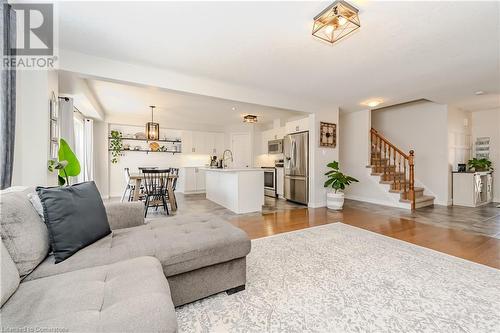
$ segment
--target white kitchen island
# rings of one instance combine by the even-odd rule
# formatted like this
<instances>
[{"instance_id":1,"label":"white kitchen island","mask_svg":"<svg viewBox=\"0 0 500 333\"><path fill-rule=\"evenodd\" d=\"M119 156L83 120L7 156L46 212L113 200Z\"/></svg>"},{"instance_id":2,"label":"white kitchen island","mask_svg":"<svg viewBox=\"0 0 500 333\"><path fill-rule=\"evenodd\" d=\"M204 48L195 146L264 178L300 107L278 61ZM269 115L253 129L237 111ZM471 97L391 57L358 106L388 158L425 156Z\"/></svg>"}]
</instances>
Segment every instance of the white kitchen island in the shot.
<instances>
[{"instance_id":1,"label":"white kitchen island","mask_svg":"<svg viewBox=\"0 0 500 333\"><path fill-rule=\"evenodd\" d=\"M259 168L224 169L204 168L205 172L206 190L206 198L220 205L225 207L238 214L261 211L264 203L264 170Z\"/></svg>"}]
</instances>

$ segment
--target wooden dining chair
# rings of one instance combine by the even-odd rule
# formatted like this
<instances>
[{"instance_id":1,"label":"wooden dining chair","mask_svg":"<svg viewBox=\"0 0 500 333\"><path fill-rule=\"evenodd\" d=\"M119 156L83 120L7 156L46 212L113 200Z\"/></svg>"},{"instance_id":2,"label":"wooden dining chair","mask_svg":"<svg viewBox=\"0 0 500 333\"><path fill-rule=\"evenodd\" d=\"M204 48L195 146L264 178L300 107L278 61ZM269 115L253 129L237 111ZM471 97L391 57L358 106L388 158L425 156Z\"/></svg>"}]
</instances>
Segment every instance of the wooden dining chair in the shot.
<instances>
[{"instance_id":1,"label":"wooden dining chair","mask_svg":"<svg viewBox=\"0 0 500 333\"><path fill-rule=\"evenodd\" d=\"M169 211L167 203L168 199L168 195L167 188L169 179L169 175L170 169L142 169L143 176L143 180L145 192L145 217L147 217L149 207L155 207L156 209L161 205L164 209L167 214L169 214Z\"/></svg>"}]
</instances>

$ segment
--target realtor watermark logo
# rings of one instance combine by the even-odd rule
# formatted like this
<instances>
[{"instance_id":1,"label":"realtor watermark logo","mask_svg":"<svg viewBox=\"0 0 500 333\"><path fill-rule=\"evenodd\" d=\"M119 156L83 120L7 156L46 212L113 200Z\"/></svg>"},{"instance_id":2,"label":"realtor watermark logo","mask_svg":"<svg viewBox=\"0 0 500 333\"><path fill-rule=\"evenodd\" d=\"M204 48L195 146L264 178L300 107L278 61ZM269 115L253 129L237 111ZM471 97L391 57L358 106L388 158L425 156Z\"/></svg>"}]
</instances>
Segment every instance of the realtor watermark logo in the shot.
<instances>
[{"instance_id":1,"label":"realtor watermark logo","mask_svg":"<svg viewBox=\"0 0 500 333\"><path fill-rule=\"evenodd\" d=\"M8 13L11 15L4 15L4 25L10 35L8 47L4 48L2 63L4 69L54 69L57 58L54 53L54 43L55 39L54 34L54 15L53 4L49 3L12 3L10 4L4 4L4 13Z\"/></svg>"}]
</instances>

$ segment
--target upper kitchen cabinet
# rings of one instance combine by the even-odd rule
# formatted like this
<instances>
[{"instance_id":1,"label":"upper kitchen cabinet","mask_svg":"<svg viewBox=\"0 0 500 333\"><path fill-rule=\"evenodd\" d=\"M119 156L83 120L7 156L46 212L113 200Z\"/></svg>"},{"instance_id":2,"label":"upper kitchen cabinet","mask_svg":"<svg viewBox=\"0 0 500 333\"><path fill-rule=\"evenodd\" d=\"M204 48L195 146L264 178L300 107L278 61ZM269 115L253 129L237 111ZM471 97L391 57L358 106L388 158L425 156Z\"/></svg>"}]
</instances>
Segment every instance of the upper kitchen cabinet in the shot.
<instances>
[{"instance_id":1,"label":"upper kitchen cabinet","mask_svg":"<svg viewBox=\"0 0 500 333\"><path fill-rule=\"evenodd\" d=\"M309 130L309 118L307 117L301 119L287 122L285 126L286 130L286 134L300 132Z\"/></svg>"},{"instance_id":2,"label":"upper kitchen cabinet","mask_svg":"<svg viewBox=\"0 0 500 333\"><path fill-rule=\"evenodd\" d=\"M224 149L224 133L207 132L195 131L183 131L182 138L183 152L189 154L198 154L217 155L221 155Z\"/></svg>"}]
</instances>

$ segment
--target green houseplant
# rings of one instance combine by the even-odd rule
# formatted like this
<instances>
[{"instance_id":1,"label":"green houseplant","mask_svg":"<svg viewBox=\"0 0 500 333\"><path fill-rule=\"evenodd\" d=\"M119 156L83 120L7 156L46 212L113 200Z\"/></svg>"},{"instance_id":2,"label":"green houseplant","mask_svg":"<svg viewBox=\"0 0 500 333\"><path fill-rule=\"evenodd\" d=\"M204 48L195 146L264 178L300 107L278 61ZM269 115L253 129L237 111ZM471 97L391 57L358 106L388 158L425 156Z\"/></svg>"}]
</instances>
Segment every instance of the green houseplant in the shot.
<instances>
[{"instance_id":1,"label":"green houseplant","mask_svg":"<svg viewBox=\"0 0 500 333\"><path fill-rule=\"evenodd\" d=\"M492 166L492 162L485 158L480 159L474 158L470 160L467 162L469 169L477 172L484 171L488 171L493 170Z\"/></svg>"},{"instance_id":2,"label":"green houseplant","mask_svg":"<svg viewBox=\"0 0 500 333\"><path fill-rule=\"evenodd\" d=\"M48 160L48 170L51 172L58 171L58 182L60 186L66 185L70 185L69 177L75 177L79 175L81 171L80 163L68 144L65 140L61 138L60 141L57 160Z\"/></svg>"},{"instance_id":3,"label":"green houseplant","mask_svg":"<svg viewBox=\"0 0 500 333\"><path fill-rule=\"evenodd\" d=\"M332 169L325 173L328 179L324 182L324 187L330 189L327 193L327 206L329 209L340 210L342 209L344 202L344 194L342 191L353 182L359 182L358 180L350 176L346 175L341 172L339 168L339 164L336 160L327 164L327 167Z\"/></svg>"},{"instance_id":4,"label":"green houseplant","mask_svg":"<svg viewBox=\"0 0 500 333\"><path fill-rule=\"evenodd\" d=\"M118 162L118 157L120 156L121 152L123 149L122 137L122 133L116 130L112 130L111 133L110 147L112 156L111 161L114 164Z\"/></svg>"}]
</instances>

